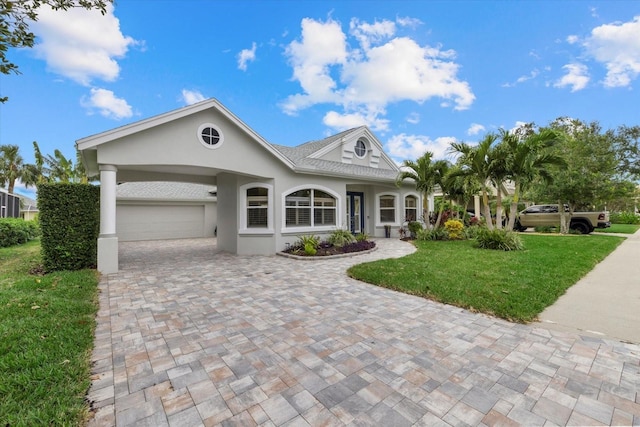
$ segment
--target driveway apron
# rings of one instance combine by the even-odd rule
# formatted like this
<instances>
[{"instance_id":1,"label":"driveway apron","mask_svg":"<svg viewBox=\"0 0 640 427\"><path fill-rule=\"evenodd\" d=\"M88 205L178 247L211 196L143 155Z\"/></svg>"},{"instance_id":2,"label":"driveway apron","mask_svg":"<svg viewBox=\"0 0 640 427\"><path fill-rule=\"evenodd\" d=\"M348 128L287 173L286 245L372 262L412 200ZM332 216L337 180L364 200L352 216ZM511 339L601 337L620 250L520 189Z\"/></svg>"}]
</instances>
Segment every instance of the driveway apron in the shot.
<instances>
[{"instance_id":1,"label":"driveway apron","mask_svg":"<svg viewBox=\"0 0 640 427\"><path fill-rule=\"evenodd\" d=\"M345 272L349 266L371 260L404 256L415 251L411 244L395 239L379 239L377 251L352 257L317 261L302 261L276 256L240 256L216 252L214 239L120 243L120 273L102 276L94 353L94 373L88 397L93 410L89 426L263 426L555 425L640 425L640 346L513 323L352 280Z\"/></svg>"}]
</instances>

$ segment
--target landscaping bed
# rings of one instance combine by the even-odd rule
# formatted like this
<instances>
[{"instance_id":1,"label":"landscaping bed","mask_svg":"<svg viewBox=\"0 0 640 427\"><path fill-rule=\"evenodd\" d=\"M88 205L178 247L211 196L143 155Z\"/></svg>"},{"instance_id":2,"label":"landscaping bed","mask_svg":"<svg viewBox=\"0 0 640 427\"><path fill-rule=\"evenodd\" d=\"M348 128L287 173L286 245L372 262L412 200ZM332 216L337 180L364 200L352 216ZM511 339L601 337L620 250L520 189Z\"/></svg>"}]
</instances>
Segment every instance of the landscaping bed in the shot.
<instances>
[{"instance_id":1,"label":"landscaping bed","mask_svg":"<svg viewBox=\"0 0 640 427\"><path fill-rule=\"evenodd\" d=\"M327 242L323 242L318 245L314 254L309 253L304 247L297 245L283 251L282 253L286 255L290 255L298 257L313 258L318 258L334 256L340 256L370 251L376 248L375 242L369 240L357 242L349 243L342 246L336 246Z\"/></svg>"}]
</instances>

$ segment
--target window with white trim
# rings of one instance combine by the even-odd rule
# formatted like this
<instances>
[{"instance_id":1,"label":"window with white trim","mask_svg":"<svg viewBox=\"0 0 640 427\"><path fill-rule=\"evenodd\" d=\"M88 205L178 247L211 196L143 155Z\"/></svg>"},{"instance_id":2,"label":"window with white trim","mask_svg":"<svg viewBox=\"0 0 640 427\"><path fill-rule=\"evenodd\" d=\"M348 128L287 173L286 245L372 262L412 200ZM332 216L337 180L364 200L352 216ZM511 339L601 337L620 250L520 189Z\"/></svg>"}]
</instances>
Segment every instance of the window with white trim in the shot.
<instances>
[{"instance_id":1,"label":"window with white trim","mask_svg":"<svg viewBox=\"0 0 640 427\"><path fill-rule=\"evenodd\" d=\"M246 189L246 207L247 211L246 216L247 220L246 224L247 228L268 228L268 207L269 203L268 196L268 188L260 187L254 187Z\"/></svg>"},{"instance_id":2,"label":"window with white trim","mask_svg":"<svg viewBox=\"0 0 640 427\"><path fill-rule=\"evenodd\" d=\"M405 213L405 221L409 222L416 221L418 218L417 214L418 198L413 195L409 195L405 197L405 205L404 209Z\"/></svg>"},{"instance_id":3,"label":"window with white trim","mask_svg":"<svg viewBox=\"0 0 640 427\"><path fill-rule=\"evenodd\" d=\"M285 207L286 227L305 227L332 226L336 226L336 218L337 202L335 198L327 192L317 189L303 189L288 194L285 198Z\"/></svg>"},{"instance_id":4,"label":"window with white trim","mask_svg":"<svg viewBox=\"0 0 640 427\"><path fill-rule=\"evenodd\" d=\"M379 198L379 207L380 223L396 223L396 208L395 204L396 200L396 197L392 195L381 195Z\"/></svg>"}]
</instances>

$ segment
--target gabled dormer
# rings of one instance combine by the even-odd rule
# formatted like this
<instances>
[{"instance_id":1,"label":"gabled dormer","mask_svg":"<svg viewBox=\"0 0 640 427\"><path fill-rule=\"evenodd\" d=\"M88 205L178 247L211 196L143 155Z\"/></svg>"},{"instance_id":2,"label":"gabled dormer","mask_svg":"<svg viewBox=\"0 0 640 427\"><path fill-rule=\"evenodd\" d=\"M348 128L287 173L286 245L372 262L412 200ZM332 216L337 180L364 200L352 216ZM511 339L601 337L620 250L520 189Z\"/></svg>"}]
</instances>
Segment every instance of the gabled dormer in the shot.
<instances>
[{"instance_id":1,"label":"gabled dormer","mask_svg":"<svg viewBox=\"0 0 640 427\"><path fill-rule=\"evenodd\" d=\"M382 144L378 140L366 126L352 129L318 142L322 142L319 146L318 150L308 155L308 158L339 162L345 164L350 164L374 168L395 169L395 166L390 158L383 153Z\"/></svg>"}]
</instances>

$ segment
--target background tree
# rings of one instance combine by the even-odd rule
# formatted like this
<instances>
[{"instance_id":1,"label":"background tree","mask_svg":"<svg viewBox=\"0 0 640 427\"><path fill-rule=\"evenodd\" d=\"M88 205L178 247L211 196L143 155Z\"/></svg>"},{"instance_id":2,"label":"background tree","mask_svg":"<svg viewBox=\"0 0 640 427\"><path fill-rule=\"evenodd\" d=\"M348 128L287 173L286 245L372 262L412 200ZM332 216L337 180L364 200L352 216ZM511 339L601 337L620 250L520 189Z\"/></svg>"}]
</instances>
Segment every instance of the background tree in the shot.
<instances>
[{"instance_id":1,"label":"background tree","mask_svg":"<svg viewBox=\"0 0 640 427\"><path fill-rule=\"evenodd\" d=\"M19 146L15 145L2 145L0 148L0 186L4 187L6 184L8 193L13 193L16 180L26 177L30 177L28 167L24 163L23 158L19 152ZM35 184L28 179L22 182L27 186Z\"/></svg>"},{"instance_id":2,"label":"background tree","mask_svg":"<svg viewBox=\"0 0 640 427\"><path fill-rule=\"evenodd\" d=\"M424 152L426 153L415 161L409 160L405 160L402 165L401 170L396 179L396 185L400 186L404 180L408 179L415 182L416 191L422 193L423 209L423 218L426 223L429 224L428 196L433 193L435 185L437 172L434 166L432 152Z\"/></svg>"},{"instance_id":3,"label":"background tree","mask_svg":"<svg viewBox=\"0 0 640 427\"><path fill-rule=\"evenodd\" d=\"M67 10L76 7L99 10L102 14L106 13L107 4L114 2L112 0L0 0L0 73L7 74L14 73L19 75L18 66L9 60L6 55L10 48L32 48L35 41L35 34L30 31L28 23L38 20L38 14L40 6L47 5L54 10ZM0 102L6 102L7 98L0 98Z\"/></svg>"},{"instance_id":4,"label":"background tree","mask_svg":"<svg viewBox=\"0 0 640 427\"><path fill-rule=\"evenodd\" d=\"M618 162L614 141L607 134L603 133L597 122L586 123L576 119L560 118L552 122L548 129L563 134L551 150L552 154L565 159L566 164L550 166L547 170L552 180L550 183L540 181L532 188L531 197L538 201L550 201L569 205L569 213L565 214L564 209L560 209L561 215L561 232L567 233L571 215L578 209L603 209L607 201L613 197L616 179Z\"/></svg>"}]
</instances>

